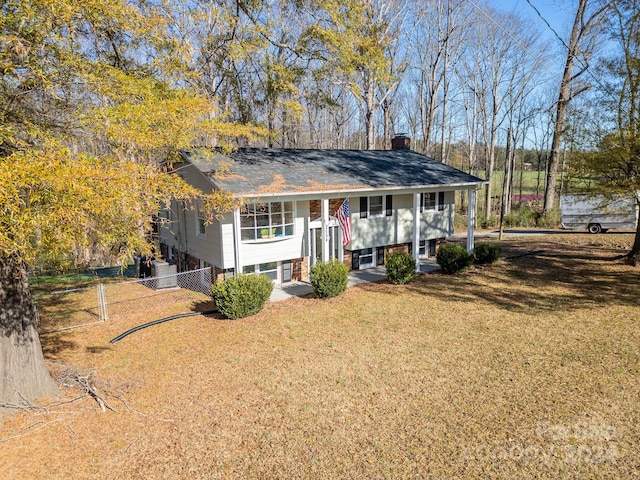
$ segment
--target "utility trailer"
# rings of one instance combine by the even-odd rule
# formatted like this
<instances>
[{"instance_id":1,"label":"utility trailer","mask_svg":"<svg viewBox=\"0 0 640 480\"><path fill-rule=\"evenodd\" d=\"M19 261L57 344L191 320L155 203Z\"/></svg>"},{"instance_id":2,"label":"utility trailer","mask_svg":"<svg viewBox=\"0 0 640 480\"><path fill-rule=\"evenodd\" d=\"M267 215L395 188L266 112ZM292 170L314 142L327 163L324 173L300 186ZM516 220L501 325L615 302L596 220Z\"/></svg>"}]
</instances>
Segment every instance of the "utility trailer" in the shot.
<instances>
[{"instance_id":1,"label":"utility trailer","mask_svg":"<svg viewBox=\"0 0 640 480\"><path fill-rule=\"evenodd\" d=\"M618 197L613 198L607 198L601 195L572 194L560 196L561 220L562 227L566 229L586 229L593 234L604 232L612 228L635 228L638 220L638 207L635 199Z\"/></svg>"}]
</instances>

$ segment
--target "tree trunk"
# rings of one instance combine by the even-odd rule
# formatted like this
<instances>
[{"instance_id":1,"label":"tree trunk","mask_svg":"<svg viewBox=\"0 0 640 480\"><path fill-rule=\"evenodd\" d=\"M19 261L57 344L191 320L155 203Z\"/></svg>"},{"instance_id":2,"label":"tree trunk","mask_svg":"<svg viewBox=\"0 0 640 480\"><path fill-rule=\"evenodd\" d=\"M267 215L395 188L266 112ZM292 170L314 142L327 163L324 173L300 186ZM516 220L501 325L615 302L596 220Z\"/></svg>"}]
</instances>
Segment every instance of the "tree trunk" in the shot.
<instances>
[{"instance_id":1,"label":"tree trunk","mask_svg":"<svg viewBox=\"0 0 640 480\"><path fill-rule=\"evenodd\" d=\"M14 256L0 256L0 403L24 404L40 397L58 396L58 390L45 364L37 329L37 312L31 296L25 264Z\"/></svg>"},{"instance_id":2,"label":"tree trunk","mask_svg":"<svg viewBox=\"0 0 640 480\"><path fill-rule=\"evenodd\" d=\"M391 110L390 101L386 100L382 103L383 113L383 144L382 149L387 150L391 149Z\"/></svg>"},{"instance_id":3,"label":"tree trunk","mask_svg":"<svg viewBox=\"0 0 640 480\"><path fill-rule=\"evenodd\" d=\"M548 213L552 210L555 204L555 192L557 177L557 172L560 159L560 152L561 140L564 134L565 117L568 104L572 98L576 93L572 91L572 73L575 60L578 54L579 44L579 38L581 33L582 23L588 0L579 0L578 8L571 32L567 55L556 106L556 112L550 158L545 189L543 212Z\"/></svg>"},{"instance_id":4,"label":"tree trunk","mask_svg":"<svg viewBox=\"0 0 640 480\"><path fill-rule=\"evenodd\" d=\"M375 102L375 86L373 78L373 74L369 72L365 81L367 86L364 95L365 118L366 140L366 150L375 150L375 124L374 119L376 107Z\"/></svg>"}]
</instances>

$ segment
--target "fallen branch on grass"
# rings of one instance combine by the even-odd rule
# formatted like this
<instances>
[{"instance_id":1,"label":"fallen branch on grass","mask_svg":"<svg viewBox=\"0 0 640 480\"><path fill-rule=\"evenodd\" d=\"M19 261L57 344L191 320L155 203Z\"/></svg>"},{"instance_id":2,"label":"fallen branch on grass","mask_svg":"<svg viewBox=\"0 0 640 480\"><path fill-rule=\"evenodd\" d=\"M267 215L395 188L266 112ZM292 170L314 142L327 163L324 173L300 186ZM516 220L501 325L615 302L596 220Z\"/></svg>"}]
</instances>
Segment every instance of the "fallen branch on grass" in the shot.
<instances>
[{"instance_id":1,"label":"fallen branch on grass","mask_svg":"<svg viewBox=\"0 0 640 480\"><path fill-rule=\"evenodd\" d=\"M117 410L110 406L98 390L95 384L96 379L93 373L87 374L80 374L77 370L69 368L65 370L60 374L59 379L63 386L70 388L80 388L84 391L84 395L88 395L94 399L104 413L108 409L117 413Z\"/></svg>"}]
</instances>

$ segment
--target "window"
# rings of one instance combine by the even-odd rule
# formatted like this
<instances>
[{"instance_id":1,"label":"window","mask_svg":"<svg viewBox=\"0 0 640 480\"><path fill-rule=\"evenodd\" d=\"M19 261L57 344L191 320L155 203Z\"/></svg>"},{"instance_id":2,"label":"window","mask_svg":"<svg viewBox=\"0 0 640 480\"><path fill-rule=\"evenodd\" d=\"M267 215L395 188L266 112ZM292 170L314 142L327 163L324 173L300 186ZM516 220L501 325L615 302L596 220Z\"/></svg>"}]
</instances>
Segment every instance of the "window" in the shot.
<instances>
[{"instance_id":1,"label":"window","mask_svg":"<svg viewBox=\"0 0 640 480\"><path fill-rule=\"evenodd\" d=\"M290 282L292 279L292 265L291 261L284 261L286 262L282 262L282 282Z\"/></svg>"},{"instance_id":2,"label":"window","mask_svg":"<svg viewBox=\"0 0 640 480\"><path fill-rule=\"evenodd\" d=\"M383 211L383 196L373 196L369 198L369 215L373 217L374 216L381 216Z\"/></svg>"},{"instance_id":3,"label":"window","mask_svg":"<svg viewBox=\"0 0 640 480\"><path fill-rule=\"evenodd\" d=\"M371 247L366 249L361 249L359 253L359 268L373 267L374 263L373 250Z\"/></svg>"},{"instance_id":4,"label":"window","mask_svg":"<svg viewBox=\"0 0 640 480\"><path fill-rule=\"evenodd\" d=\"M207 218L203 210L202 205L198 202L196 205L196 233L198 236L205 237L205 227L207 222Z\"/></svg>"},{"instance_id":5,"label":"window","mask_svg":"<svg viewBox=\"0 0 640 480\"><path fill-rule=\"evenodd\" d=\"M385 195L387 196L377 195L379 196L360 197L360 218L387 216L392 216L393 211L392 204L392 195Z\"/></svg>"},{"instance_id":6,"label":"window","mask_svg":"<svg viewBox=\"0 0 640 480\"><path fill-rule=\"evenodd\" d=\"M434 192L431 192L427 193L423 193L422 196L421 206L423 211L431 210L435 210L436 206L436 193Z\"/></svg>"},{"instance_id":7,"label":"window","mask_svg":"<svg viewBox=\"0 0 640 480\"><path fill-rule=\"evenodd\" d=\"M430 211L435 210L440 211L444 211L445 203L444 205L445 196L445 192L429 192L421 194L421 211Z\"/></svg>"},{"instance_id":8,"label":"window","mask_svg":"<svg viewBox=\"0 0 640 480\"><path fill-rule=\"evenodd\" d=\"M241 240L254 240L289 237L294 235L294 221L293 202L269 202L263 203L247 204L241 211Z\"/></svg>"},{"instance_id":9,"label":"window","mask_svg":"<svg viewBox=\"0 0 640 480\"><path fill-rule=\"evenodd\" d=\"M419 257L435 257L436 255L437 243L437 239L432 239L428 240L419 240Z\"/></svg>"},{"instance_id":10,"label":"window","mask_svg":"<svg viewBox=\"0 0 640 480\"><path fill-rule=\"evenodd\" d=\"M429 255L431 257L437 256L436 255L437 245L437 241L436 239L432 239L428 241Z\"/></svg>"},{"instance_id":11,"label":"window","mask_svg":"<svg viewBox=\"0 0 640 480\"><path fill-rule=\"evenodd\" d=\"M256 265L247 265L243 267L243 273L248 274L265 274L274 282L278 282L278 262L270 262Z\"/></svg>"}]
</instances>

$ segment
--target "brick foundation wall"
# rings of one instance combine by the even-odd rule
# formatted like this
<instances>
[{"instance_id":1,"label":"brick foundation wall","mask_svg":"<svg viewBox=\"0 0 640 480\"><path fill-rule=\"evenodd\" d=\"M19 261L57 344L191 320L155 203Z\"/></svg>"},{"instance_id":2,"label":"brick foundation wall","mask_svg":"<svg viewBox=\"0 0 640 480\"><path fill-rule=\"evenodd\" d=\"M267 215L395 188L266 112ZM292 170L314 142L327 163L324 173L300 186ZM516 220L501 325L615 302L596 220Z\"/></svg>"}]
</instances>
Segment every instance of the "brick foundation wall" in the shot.
<instances>
[{"instance_id":1,"label":"brick foundation wall","mask_svg":"<svg viewBox=\"0 0 640 480\"><path fill-rule=\"evenodd\" d=\"M173 260L177 267L177 271L180 272L188 271L198 269L200 268L200 259L192 256L188 254L183 253L175 247L172 247ZM165 260L169 260L169 247L164 244L160 244L160 250L162 255Z\"/></svg>"},{"instance_id":2,"label":"brick foundation wall","mask_svg":"<svg viewBox=\"0 0 640 480\"><path fill-rule=\"evenodd\" d=\"M310 213L311 221L321 217L321 200L310 200L309 203ZM329 215L335 216L335 213L342 204L346 198L336 198L329 200Z\"/></svg>"},{"instance_id":3,"label":"brick foundation wall","mask_svg":"<svg viewBox=\"0 0 640 480\"><path fill-rule=\"evenodd\" d=\"M306 281L308 278L308 257L303 257L301 258L291 260L292 266L292 281Z\"/></svg>"},{"instance_id":4,"label":"brick foundation wall","mask_svg":"<svg viewBox=\"0 0 640 480\"><path fill-rule=\"evenodd\" d=\"M385 257L389 254L395 252L399 252L408 253L409 251L409 243L405 243L403 244L399 244L387 246L385 248Z\"/></svg>"},{"instance_id":5,"label":"brick foundation wall","mask_svg":"<svg viewBox=\"0 0 640 480\"><path fill-rule=\"evenodd\" d=\"M349 250L344 250L343 260L343 264L344 262L346 264L350 271L352 268L352 252Z\"/></svg>"},{"instance_id":6,"label":"brick foundation wall","mask_svg":"<svg viewBox=\"0 0 640 480\"><path fill-rule=\"evenodd\" d=\"M218 283L220 281L224 280L224 269L222 269L217 267L213 267L213 281L214 283Z\"/></svg>"}]
</instances>

